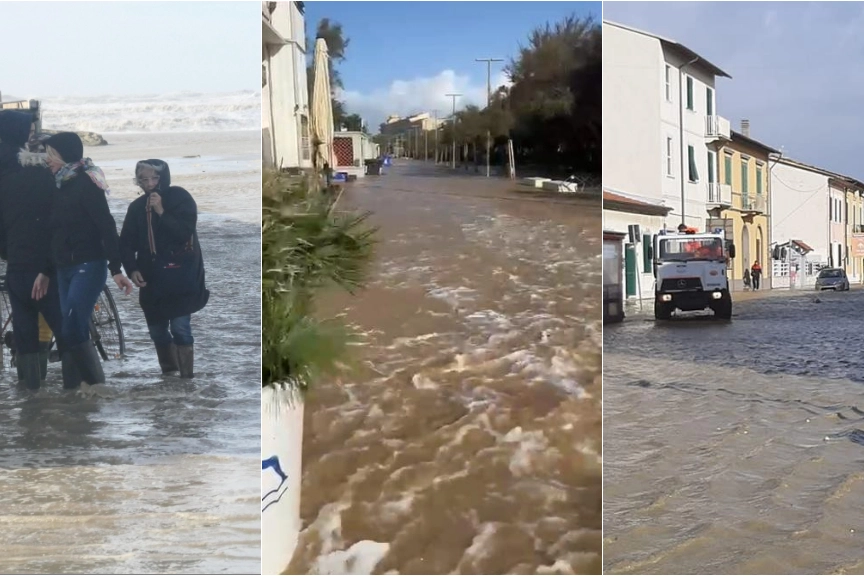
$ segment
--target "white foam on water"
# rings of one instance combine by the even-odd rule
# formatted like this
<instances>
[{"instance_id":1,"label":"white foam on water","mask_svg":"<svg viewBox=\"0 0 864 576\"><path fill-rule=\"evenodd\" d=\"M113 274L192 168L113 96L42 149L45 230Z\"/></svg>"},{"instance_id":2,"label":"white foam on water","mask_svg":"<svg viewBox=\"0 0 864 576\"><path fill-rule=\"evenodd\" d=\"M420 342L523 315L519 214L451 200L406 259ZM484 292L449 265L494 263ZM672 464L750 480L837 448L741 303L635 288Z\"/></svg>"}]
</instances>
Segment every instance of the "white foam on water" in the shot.
<instances>
[{"instance_id":1,"label":"white foam on water","mask_svg":"<svg viewBox=\"0 0 864 576\"><path fill-rule=\"evenodd\" d=\"M390 544L364 540L356 543L347 550L331 552L318 558L316 564L318 574L359 575L369 575L390 549Z\"/></svg>"},{"instance_id":2,"label":"white foam on water","mask_svg":"<svg viewBox=\"0 0 864 576\"><path fill-rule=\"evenodd\" d=\"M149 133L259 130L261 114L261 93L257 91L240 91L236 92L207 94L189 92L133 96L68 97L45 98L41 101L43 110L43 127L53 130L90 131L102 134L119 133Z\"/></svg>"},{"instance_id":3,"label":"white foam on water","mask_svg":"<svg viewBox=\"0 0 864 576\"><path fill-rule=\"evenodd\" d=\"M534 460L537 454L542 454L548 447L548 442L543 432L539 430L525 432L521 427L517 426L509 431L503 438L504 443L519 444L511 457L509 465L510 471L516 476L524 474L530 474L534 466Z\"/></svg>"}]
</instances>

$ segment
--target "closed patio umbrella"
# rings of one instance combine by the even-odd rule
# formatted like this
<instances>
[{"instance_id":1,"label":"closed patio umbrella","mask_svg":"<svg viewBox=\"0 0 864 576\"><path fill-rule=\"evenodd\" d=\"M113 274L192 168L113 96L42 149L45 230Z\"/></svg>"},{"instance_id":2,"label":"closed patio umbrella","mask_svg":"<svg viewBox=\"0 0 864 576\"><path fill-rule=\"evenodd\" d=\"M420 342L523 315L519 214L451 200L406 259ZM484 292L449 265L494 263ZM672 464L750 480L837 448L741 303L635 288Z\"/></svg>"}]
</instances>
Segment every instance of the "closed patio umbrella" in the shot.
<instances>
[{"instance_id":1,"label":"closed patio umbrella","mask_svg":"<svg viewBox=\"0 0 864 576\"><path fill-rule=\"evenodd\" d=\"M329 76L329 57L327 45L324 39L318 38L315 45L313 65L313 86L311 112L311 125L313 142L317 145L314 151L316 165L320 168L326 163L335 169L335 157L333 147L334 131L330 81Z\"/></svg>"}]
</instances>

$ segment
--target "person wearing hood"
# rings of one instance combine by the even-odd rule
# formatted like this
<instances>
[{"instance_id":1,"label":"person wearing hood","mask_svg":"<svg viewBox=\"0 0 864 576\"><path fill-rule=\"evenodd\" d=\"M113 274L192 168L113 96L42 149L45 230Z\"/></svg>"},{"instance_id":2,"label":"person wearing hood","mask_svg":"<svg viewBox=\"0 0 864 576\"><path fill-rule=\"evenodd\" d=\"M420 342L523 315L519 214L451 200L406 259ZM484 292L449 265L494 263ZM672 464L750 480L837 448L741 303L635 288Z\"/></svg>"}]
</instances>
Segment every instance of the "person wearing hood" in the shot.
<instances>
[{"instance_id":1,"label":"person wearing hood","mask_svg":"<svg viewBox=\"0 0 864 576\"><path fill-rule=\"evenodd\" d=\"M117 287L128 295L134 286L122 273L116 224L110 212L106 196L110 191L102 171L83 155L83 143L77 134L65 132L53 135L45 141L48 165L54 175L55 191L51 224L53 229L52 254L57 273L61 309L63 317L62 336L67 349L61 356L63 371L64 387L75 388L83 381L91 385L106 382L98 354L90 336L90 320L94 307L105 284L109 270ZM47 285L47 278L40 274L36 284L38 288L40 279Z\"/></svg>"},{"instance_id":2,"label":"person wearing hood","mask_svg":"<svg viewBox=\"0 0 864 576\"><path fill-rule=\"evenodd\" d=\"M0 257L7 261L6 281L12 310L12 329L19 379L30 389L38 389L47 376L48 350L51 341L42 337L46 331L44 323L57 335L58 352L64 353L64 342L61 334L62 318L56 273L51 258L51 234L50 221L53 198L56 188L44 155L30 152L25 149L34 128L32 115L17 111L2 111L0 115Z\"/></svg>"},{"instance_id":3,"label":"person wearing hood","mask_svg":"<svg viewBox=\"0 0 864 576\"><path fill-rule=\"evenodd\" d=\"M139 299L163 375L178 371L181 378L193 378L194 358L194 341L191 325L191 316L205 307L209 299L209 292L206 287L203 259L196 231L197 219L197 204L186 189L171 185L170 167L163 160L151 159L138 162L135 171L135 182L145 193L130 204L121 230L120 248L123 265L129 276L140 289Z\"/></svg>"}]
</instances>

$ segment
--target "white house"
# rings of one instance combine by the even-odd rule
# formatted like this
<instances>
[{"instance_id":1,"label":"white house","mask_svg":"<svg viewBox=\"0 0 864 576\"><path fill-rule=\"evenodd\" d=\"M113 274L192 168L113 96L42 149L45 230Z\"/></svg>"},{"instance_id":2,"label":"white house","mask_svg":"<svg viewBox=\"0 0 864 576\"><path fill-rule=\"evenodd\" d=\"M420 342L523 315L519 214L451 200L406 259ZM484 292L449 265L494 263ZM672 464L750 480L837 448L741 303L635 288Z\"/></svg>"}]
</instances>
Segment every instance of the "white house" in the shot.
<instances>
[{"instance_id":1,"label":"white house","mask_svg":"<svg viewBox=\"0 0 864 576\"><path fill-rule=\"evenodd\" d=\"M262 116L263 160L265 165L286 168L310 168L312 164L309 119L309 105L306 60L304 2L262 2L262 87L263 97Z\"/></svg>"},{"instance_id":2,"label":"white house","mask_svg":"<svg viewBox=\"0 0 864 576\"><path fill-rule=\"evenodd\" d=\"M690 49L672 40L616 23L603 21L603 132L602 155L604 188L636 201L672 209L665 218L655 215L648 220L625 211L604 209L604 231L626 233L630 224L642 223L642 233L650 236L664 226L675 228L682 222L700 229L705 229L709 217L719 217L722 209L731 206L731 186L720 184L718 152L719 144L731 138L730 122L717 114L715 80L719 77L731 78L727 73ZM641 283L643 297L652 295L653 275L642 270Z\"/></svg>"},{"instance_id":3,"label":"white house","mask_svg":"<svg viewBox=\"0 0 864 576\"><path fill-rule=\"evenodd\" d=\"M833 255L837 255L844 242L841 234L839 238L831 241L832 219L838 223L843 222L840 205L844 204L841 191L832 193L829 180L840 177L834 173L787 158L780 158L771 171L771 191L772 217L770 223L772 230L771 236L774 243L783 245L793 240L803 242L812 249L807 258L812 262L827 264Z\"/></svg>"}]
</instances>

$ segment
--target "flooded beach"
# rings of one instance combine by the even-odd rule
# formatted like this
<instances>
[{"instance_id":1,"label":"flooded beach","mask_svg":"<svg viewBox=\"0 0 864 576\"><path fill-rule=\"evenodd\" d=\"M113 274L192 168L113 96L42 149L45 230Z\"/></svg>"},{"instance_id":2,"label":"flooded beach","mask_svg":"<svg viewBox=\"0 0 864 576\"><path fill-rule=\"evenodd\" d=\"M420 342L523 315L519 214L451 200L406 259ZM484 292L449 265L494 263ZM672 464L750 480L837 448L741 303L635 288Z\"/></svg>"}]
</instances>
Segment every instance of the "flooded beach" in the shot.
<instances>
[{"instance_id":1,"label":"flooded beach","mask_svg":"<svg viewBox=\"0 0 864 576\"><path fill-rule=\"evenodd\" d=\"M206 308L192 317L195 346L195 379L162 376L135 292L127 297L113 291L125 333L126 357L104 362L107 394L87 397L61 389L60 363L49 364L48 383L35 395L17 387L14 368L0 372L0 505L0 530L3 534L2 573L260 573L260 527L258 451L260 432L260 132L233 133L119 134L105 137L111 145L85 150L103 168L113 191L108 203L120 227L129 202L139 193L131 183L136 159L161 158L171 164L173 184L186 188L199 204L198 230L211 298ZM199 165L181 158L198 155Z\"/></svg>"},{"instance_id":2,"label":"flooded beach","mask_svg":"<svg viewBox=\"0 0 864 576\"><path fill-rule=\"evenodd\" d=\"M354 369L315 386L306 398L301 509L303 528L289 573L541 573L599 573L601 565L601 307L600 206L597 200L534 197L514 192L513 182L460 175L420 162L402 161L380 177L368 177L347 186L338 208L373 212L371 223L380 227L374 267L368 287L354 296L333 292L322 300L321 316L338 316L362 336L354 349Z\"/></svg>"},{"instance_id":3,"label":"flooded beach","mask_svg":"<svg viewBox=\"0 0 864 576\"><path fill-rule=\"evenodd\" d=\"M862 360L854 345L864 294L860 290L847 293L806 293L737 302L732 322L717 322L709 317L694 315L671 322L655 323L652 317L633 315L622 325L608 326L604 334L604 569L606 573L633 574L857 574L862 572L864 485L864 422Z\"/></svg>"}]
</instances>

